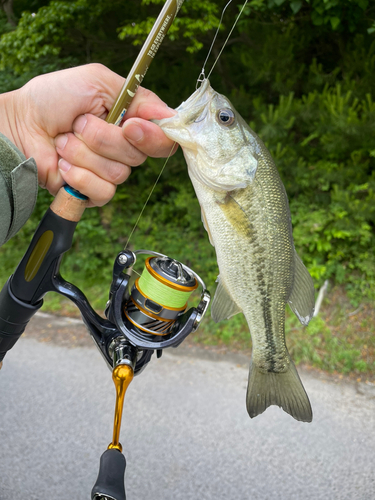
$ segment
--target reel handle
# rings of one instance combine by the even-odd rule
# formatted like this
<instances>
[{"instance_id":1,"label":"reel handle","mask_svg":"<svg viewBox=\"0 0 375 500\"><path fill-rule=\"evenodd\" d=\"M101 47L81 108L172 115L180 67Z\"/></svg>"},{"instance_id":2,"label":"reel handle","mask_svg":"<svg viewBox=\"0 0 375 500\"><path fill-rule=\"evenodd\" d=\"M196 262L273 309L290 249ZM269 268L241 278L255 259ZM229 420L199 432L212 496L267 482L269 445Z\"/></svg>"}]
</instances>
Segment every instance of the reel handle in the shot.
<instances>
[{"instance_id":1,"label":"reel handle","mask_svg":"<svg viewBox=\"0 0 375 500\"><path fill-rule=\"evenodd\" d=\"M107 449L102 455L100 459L100 464L98 477L90 495L92 500L102 500L106 499L117 500L126 500L124 479L126 464L125 456L117 449Z\"/></svg>"}]
</instances>

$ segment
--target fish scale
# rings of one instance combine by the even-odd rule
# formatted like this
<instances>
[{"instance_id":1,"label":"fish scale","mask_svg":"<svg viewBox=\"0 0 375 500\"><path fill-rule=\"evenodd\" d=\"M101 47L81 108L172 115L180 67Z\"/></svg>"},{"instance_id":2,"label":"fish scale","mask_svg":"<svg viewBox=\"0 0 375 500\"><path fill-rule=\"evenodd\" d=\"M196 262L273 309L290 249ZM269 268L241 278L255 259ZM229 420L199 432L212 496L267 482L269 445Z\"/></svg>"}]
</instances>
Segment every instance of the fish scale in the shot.
<instances>
[{"instance_id":1,"label":"fish scale","mask_svg":"<svg viewBox=\"0 0 375 500\"><path fill-rule=\"evenodd\" d=\"M211 241L215 248L220 275L211 310L214 321L220 321L241 312L246 316L253 342L253 350L250 364L247 397L247 409L250 417L255 417L271 405L278 405L298 420L311 421L312 415L310 403L287 349L285 341L285 309L287 302L303 324L307 324L314 312L314 287L310 275L295 251L289 207L286 192L270 153L257 135L251 130L226 97L214 92L207 79L194 94L177 108L177 114L173 117L157 121L167 136L180 143L184 153L190 177L202 210L202 219Z\"/></svg>"}]
</instances>

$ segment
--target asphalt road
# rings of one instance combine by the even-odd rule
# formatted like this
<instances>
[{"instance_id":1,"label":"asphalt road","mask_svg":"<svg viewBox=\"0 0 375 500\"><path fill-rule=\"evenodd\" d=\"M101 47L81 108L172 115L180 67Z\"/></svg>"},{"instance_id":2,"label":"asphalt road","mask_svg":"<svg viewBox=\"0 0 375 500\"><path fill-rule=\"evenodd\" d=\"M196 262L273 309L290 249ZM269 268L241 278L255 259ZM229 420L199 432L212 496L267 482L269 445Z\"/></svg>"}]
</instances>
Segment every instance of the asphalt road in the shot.
<instances>
[{"instance_id":1,"label":"asphalt road","mask_svg":"<svg viewBox=\"0 0 375 500\"><path fill-rule=\"evenodd\" d=\"M299 423L276 407L269 408L264 414L252 420L248 417L245 407L247 370L240 359L215 361L203 352L186 348L170 353L166 352L160 360L153 359L144 372L132 382L126 397L121 438L127 460L126 485L127 500L264 500L268 499L297 500L375 499L374 453L375 449L375 400L373 390L361 395L354 385L334 382L303 371L301 376L313 406L314 419L312 424ZM23 337L7 356L0 374L0 500L53 500L57 499L88 500L97 475L99 458L111 439L114 398L114 389L110 373L95 347L63 347L69 343L60 330L61 345ZM45 332L49 329L56 330L51 321Z\"/></svg>"}]
</instances>

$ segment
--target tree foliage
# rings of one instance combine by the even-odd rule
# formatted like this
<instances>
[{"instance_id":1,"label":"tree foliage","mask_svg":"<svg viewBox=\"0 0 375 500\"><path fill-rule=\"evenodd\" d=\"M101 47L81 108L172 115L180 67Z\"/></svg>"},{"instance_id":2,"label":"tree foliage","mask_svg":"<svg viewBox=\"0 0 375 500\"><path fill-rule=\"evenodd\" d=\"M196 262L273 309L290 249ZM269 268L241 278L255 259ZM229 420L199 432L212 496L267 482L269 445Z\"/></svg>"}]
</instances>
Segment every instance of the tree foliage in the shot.
<instances>
[{"instance_id":1,"label":"tree foliage","mask_svg":"<svg viewBox=\"0 0 375 500\"><path fill-rule=\"evenodd\" d=\"M375 7L367 0L250 0L211 77L212 87L228 96L242 115L266 143L274 158L286 187L290 202L296 246L318 284L328 277L344 284L354 301L364 296L375 298L375 77ZM102 62L125 77L164 0L114 0L14 1L12 15L0 10L0 92L17 88L34 75L87 62ZM217 273L214 252L209 244L200 220L200 211L187 175L183 156L179 154L171 159L132 240L133 247L144 247L173 255L203 274L211 285ZM171 106L176 106L193 92L226 1L186 0L143 83L156 92ZM161 162L149 159L144 167L135 170L127 183L119 188L113 201L105 207L87 211L76 232L75 249L66 258L66 268L85 276L107 281L113 252L121 249L161 167ZM18 257L14 249L26 240L51 199L42 191L33 219L21 234L3 249L3 259L9 263ZM228 7L206 73L213 63L238 13L239 6L234 3ZM13 27L8 20L17 19Z\"/></svg>"}]
</instances>

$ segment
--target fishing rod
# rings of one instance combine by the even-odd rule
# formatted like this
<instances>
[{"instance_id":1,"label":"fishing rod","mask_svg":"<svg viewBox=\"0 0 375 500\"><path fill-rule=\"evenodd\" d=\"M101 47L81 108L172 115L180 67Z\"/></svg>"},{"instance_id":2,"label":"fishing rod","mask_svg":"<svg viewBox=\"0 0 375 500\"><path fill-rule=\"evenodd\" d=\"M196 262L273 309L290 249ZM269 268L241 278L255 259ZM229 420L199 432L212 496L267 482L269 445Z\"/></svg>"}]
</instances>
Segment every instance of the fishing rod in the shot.
<instances>
[{"instance_id":1,"label":"fishing rod","mask_svg":"<svg viewBox=\"0 0 375 500\"><path fill-rule=\"evenodd\" d=\"M113 435L111 443L101 457L98 477L91 493L92 500L126 500L124 478L126 462L119 439L125 393L134 376L140 374L148 364L155 351L159 359L165 348L176 347L191 333L197 329L208 308L210 296L202 279L191 269L177 260L165 255L148 250L123 250L115 257L109 294L104 317L96 313L82 291L75 285L64 280L60 273L60 267L63 254L71 248L73 235L87 205L87 197L68 186L64 186L59 191L41 221L24 256L0 293L0 362L15 344L36 312L42 307L44 295L51 291L57 292L71 300L79 308L84 322L93 340L111 371L116 390ZM106 118L107 122L120 125L133 98L184 0L167 0L147 38L135 62L117 99ZM139 255L148 255L141 277L134 281L132 277L133 267ZM187 302L190 296L199 286L201 290L200 302L194 307L187 309Z\"/></svg>"}]
</instances>

